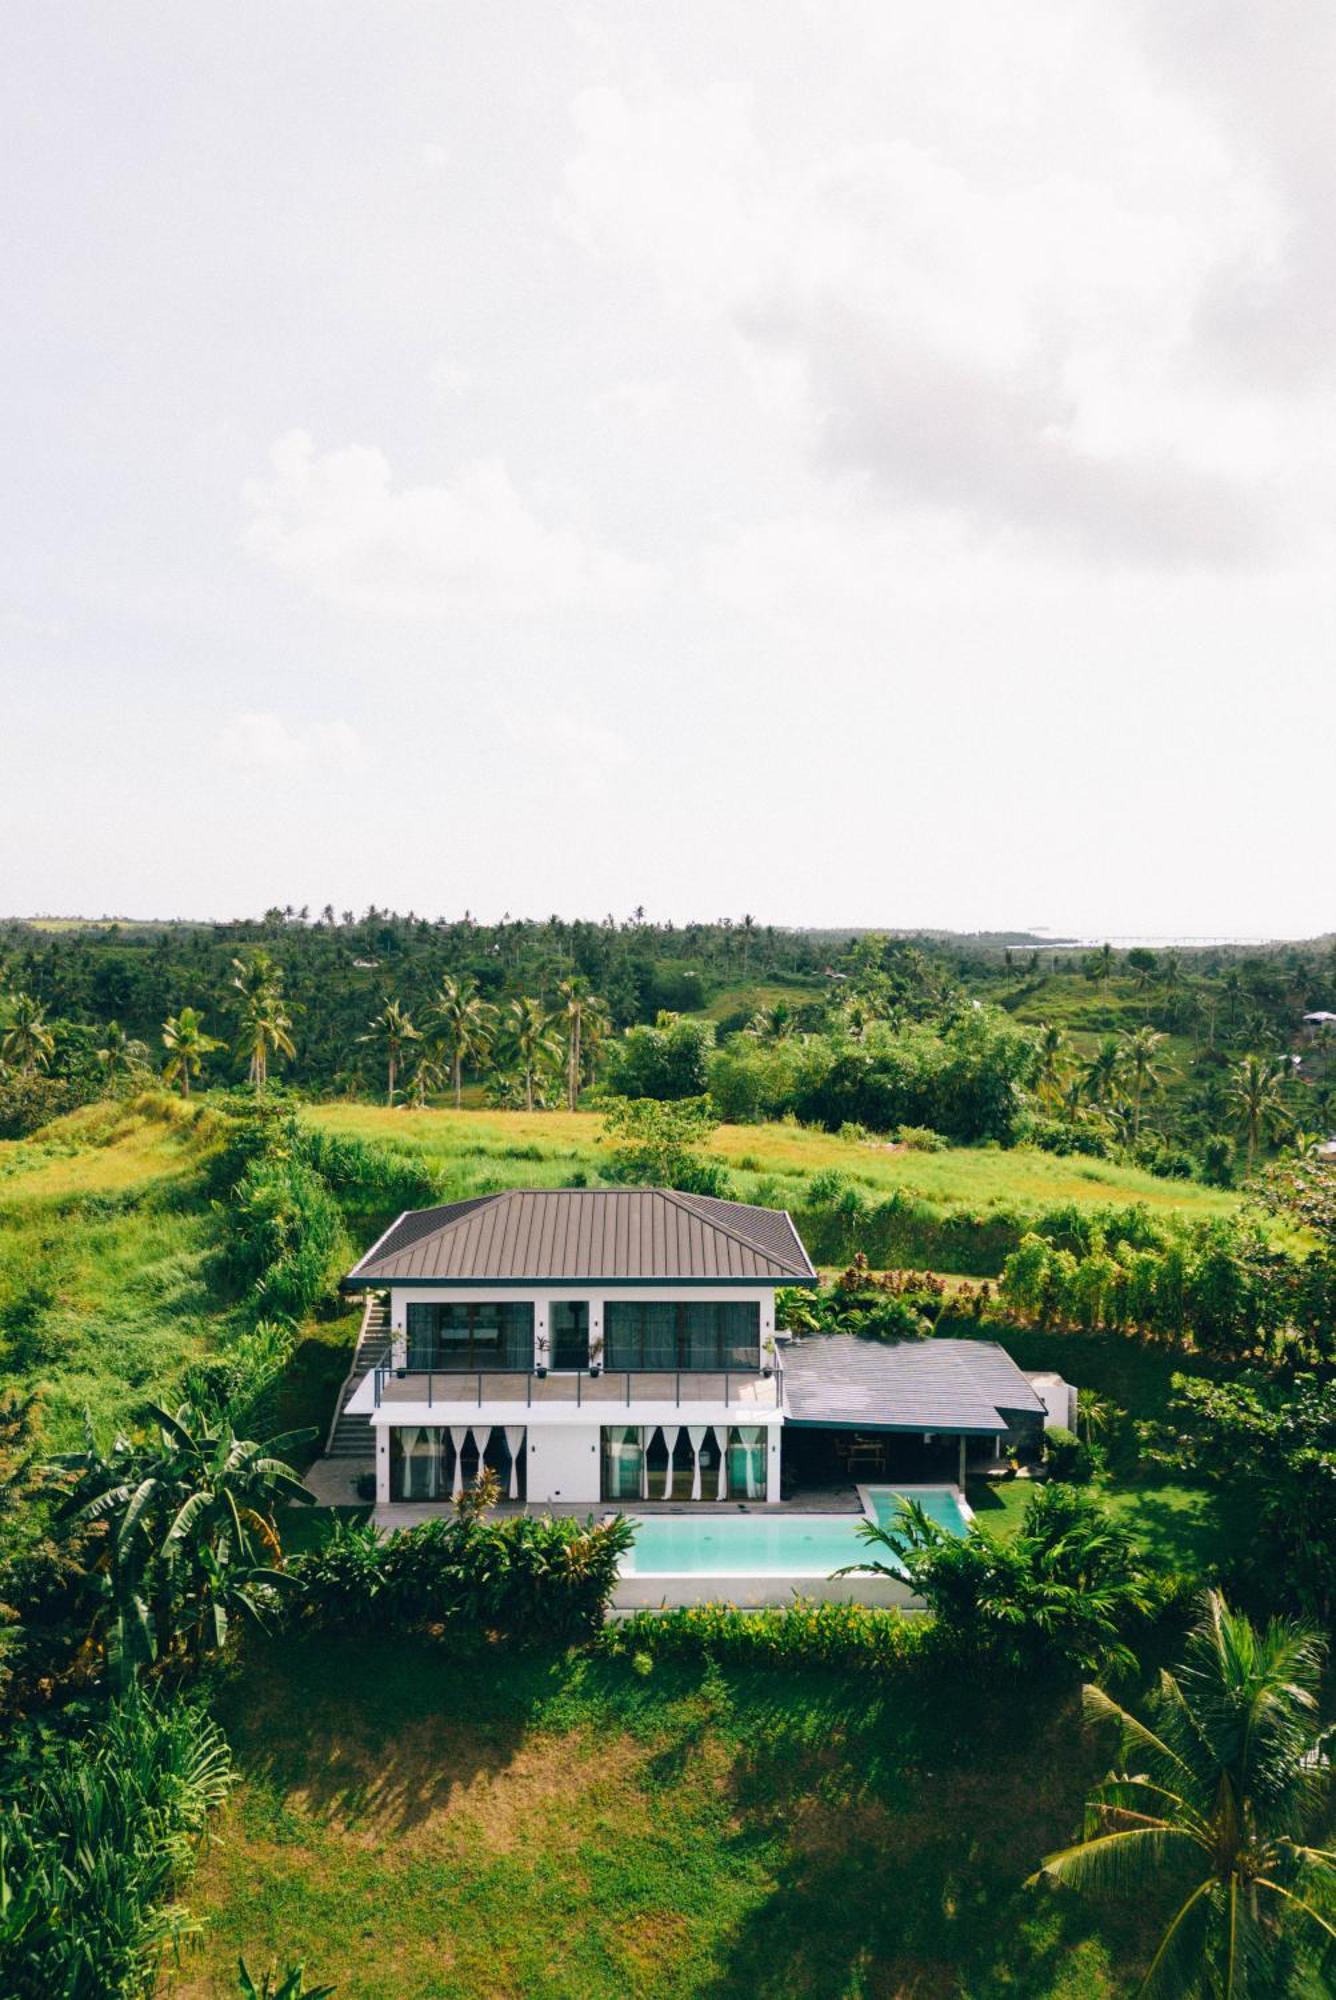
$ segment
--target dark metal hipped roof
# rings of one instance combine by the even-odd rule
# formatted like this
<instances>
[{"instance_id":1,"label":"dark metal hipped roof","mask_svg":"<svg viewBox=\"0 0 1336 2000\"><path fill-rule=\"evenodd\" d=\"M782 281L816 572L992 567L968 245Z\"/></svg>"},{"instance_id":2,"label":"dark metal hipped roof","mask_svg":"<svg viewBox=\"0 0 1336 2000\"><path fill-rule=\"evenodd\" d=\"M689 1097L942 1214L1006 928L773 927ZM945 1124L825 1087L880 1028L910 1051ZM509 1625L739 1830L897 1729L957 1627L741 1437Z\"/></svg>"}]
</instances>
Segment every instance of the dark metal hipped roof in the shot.
<instances>
[{"instance_id":1,"label":"dark metal hipped roof","mask_svg":"<svg viewBox=\"0 0 1336 2000\"><path fill-rule=\"evenodd\" d=\"M383 1284L565 1282L786 1283L815 1281L815 1273L788 1213L666 1189L515 1190L404 1214L343 1280L347 1290Z\"/></svg>"},{"instance_id":2,"label":"dark metal hipped roof","mask_svg":"<svg viewBox=\"0 0 1336 2000\"><path fill-rule=\"evenodd\" d=\"M1023 1373L1003 1348L992 1342L945 1338L884 1344L851 1336L838 1335L797 1338L782 1348L787 1420L800 1425L973 1434L995 1433L1008 1429L1014 1414L1042 1414L1045 1407Z\"/></svg>"}]
</instances>

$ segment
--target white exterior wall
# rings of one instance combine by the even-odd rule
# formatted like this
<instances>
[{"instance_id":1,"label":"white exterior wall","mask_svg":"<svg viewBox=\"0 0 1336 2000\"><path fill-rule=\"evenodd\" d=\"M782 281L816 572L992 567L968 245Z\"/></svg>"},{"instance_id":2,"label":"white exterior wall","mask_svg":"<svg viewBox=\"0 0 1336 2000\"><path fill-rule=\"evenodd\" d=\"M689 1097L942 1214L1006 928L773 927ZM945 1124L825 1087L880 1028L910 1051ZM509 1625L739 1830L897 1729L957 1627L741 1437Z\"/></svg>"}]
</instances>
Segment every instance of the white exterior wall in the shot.
<instances>
[{"instance_id":1,"label":"white exterior wall","mask_svg":"<svg viewBox=\"0 0 1336 2000\"><path fill-rule=\"evenodd\" d=\"M585 1424L580 1426L529 1424L526 1473L528 1500L541 1502L556 1501L595 1505L599 1504L601 1483L600 1426Z\"/></svg>"},{"instance_id":2,"label":"white exterior wall","mask_svg":"<svg viewBox=\"0 0 1336 2000\"><path fill-rule=\"evenodd\" d=\"M1065 1429L1075 1434L1077 1427L1078 1390L1054 1372L1036 1372L1028 1375L1029 1383L1045 1407L1044 1430Z\"/></svg>"}]
</instances>

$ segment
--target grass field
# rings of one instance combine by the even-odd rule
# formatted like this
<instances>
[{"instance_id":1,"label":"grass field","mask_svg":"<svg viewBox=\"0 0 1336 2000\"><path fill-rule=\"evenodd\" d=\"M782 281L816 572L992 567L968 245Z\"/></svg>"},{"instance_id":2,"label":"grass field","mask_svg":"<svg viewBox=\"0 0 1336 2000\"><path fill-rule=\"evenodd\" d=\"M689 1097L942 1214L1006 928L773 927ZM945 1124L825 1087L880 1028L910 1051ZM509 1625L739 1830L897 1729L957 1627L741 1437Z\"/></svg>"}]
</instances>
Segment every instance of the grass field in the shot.
<instances>
[{"instance_id":1,"label":"grass field","mask_svg":"<svg viewBox=\"0 0 1336 2000\"><path fill-rule=\"evenodd\" d=\"M103 1427L121 1421L146 1398L164 1392L187 1364L213 1349L233 1321L211 1280L211 1264L223 1223L193 1189L216 1137L211 1114L154 1098L148 1111L106 1103L71 1114L31 1140L0 1143L0 1355L6 1379L41 1390L45 1439L58 1449L76 1441L85 1407Z\"/></svg>"},{"instance_id":2,"label":"grass field","mask_svg":"<svg viewBox=\"0 0 1336 2000\"><path fill-rule=\"evenodd\" d=\"M762 1179L775 1180L785 1205L801 1206L805 1177L824 1168L840 1171L878 1198L899 1190L945 1210L1032 1212L1070 1202L1095 1204L1144 1202L1154 1212L1200 1218L1236 1212L1238 1196L1192 1183L1161 1180L1139 1169L1098 1160L1059 1157L1035 1151L959 1147L936 1153L911 1152L782 1123L718 1128L708 1148L735 1171L743 1197ZM310 1117L325 1128L393 1144L440 1167L456 1167L468 1161L483 1164L496 1185L558 1185L576 1169L595 1174L606 1154L599 1143L601 1120L596 1112L525 1113L439 1110L412 1112L338 1102L311 1108Z\"/></svg>"},{"instance_id":3,"label":"grass field","mask_svg":"<svg viewBox=\"0 0 1336 2000\"><path fill-rule=\"evenodd\" d=\"M165 1984L176 2000L234 1994L237 1954L258 1965L299 1955L346 2000L595 2000L805 1996L805 2000L1107 2000L1129 1990L1133 1937L1084 1900L1023 1885L1043 1853L1072 1834L1097 1760L1070 1711L991 1723L914 1700L873 1676L737 1671L661 1663L643 1680L621 1662L502 1653L463 1666L419 1642L363 1639L262 1650L244 1662L219 1708L243 1778L189 1894L206 1925L202 1945Z\"/></svg>"}]
</instances>

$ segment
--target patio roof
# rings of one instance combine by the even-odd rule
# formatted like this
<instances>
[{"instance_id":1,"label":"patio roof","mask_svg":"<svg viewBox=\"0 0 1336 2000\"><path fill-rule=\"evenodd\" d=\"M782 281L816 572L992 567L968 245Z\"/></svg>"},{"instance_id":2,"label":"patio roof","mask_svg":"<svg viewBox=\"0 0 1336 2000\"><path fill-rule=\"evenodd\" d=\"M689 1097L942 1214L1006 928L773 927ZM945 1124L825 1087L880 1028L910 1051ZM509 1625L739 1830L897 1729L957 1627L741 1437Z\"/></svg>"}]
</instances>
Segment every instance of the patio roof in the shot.
<instances>
[{"instance_id":1,"label":"patio roof","mask_svg":"<svg viewBox=\"0 0 1336 2000\"><path fill-rule=\"evenodd\" d=\"M788 1213L664 1188L515 1190L403 1214L344 1280L346 1290L379 1285L565 1283L782 1284L814 1282L815 1273Z\"/></svg>"},{"instance_id":2,"label":"patio roof","mask_svg":"<svg viewBox=\"0 0 1336 2000\"><path fill-rule=\"evenodd\" d=\"M994 1342L944 1338L886 1344L846 1335L816 1336L792 1340L781 1349L788 1422L797 1426L975 1435L995 1434L1009 1428L1016 1415L1044 1415L1044 1405L1016 1363Z\"/></svg>"}]
</instances>

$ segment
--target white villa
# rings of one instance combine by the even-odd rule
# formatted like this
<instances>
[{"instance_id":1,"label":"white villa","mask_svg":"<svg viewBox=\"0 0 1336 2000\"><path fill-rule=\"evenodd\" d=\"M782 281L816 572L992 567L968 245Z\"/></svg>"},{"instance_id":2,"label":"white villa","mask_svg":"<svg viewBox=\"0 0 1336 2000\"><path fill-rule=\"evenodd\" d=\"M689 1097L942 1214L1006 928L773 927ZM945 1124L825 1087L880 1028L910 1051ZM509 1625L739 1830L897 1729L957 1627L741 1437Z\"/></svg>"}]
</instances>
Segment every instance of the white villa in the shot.
<instances>
[{"instance_id":1,"label":"white villa","mask_svg":"<svg viewBox=\"0 0 1336 2000\"><path fill-rule=\"evenodd\" d=\"M994 1342L945 1339L887 1345L841 1337L790 1338L776 1323L775 1290L819 1281L790 1217L782 1212L667 1189L514 1190L401 1215L344 1279L344 1290L369 1295L358 1351L328 1441L331 1456L374 1459L377 1510L451 1500L487 1465L510 1502L776 1508L789 1492L820 1492L870 1479L963 1481L968 1457L987 1459L1043 1424L1071 1425L1074 1392L1054 1377L1027 1377Z\"/></svg>"}]
</instances>

